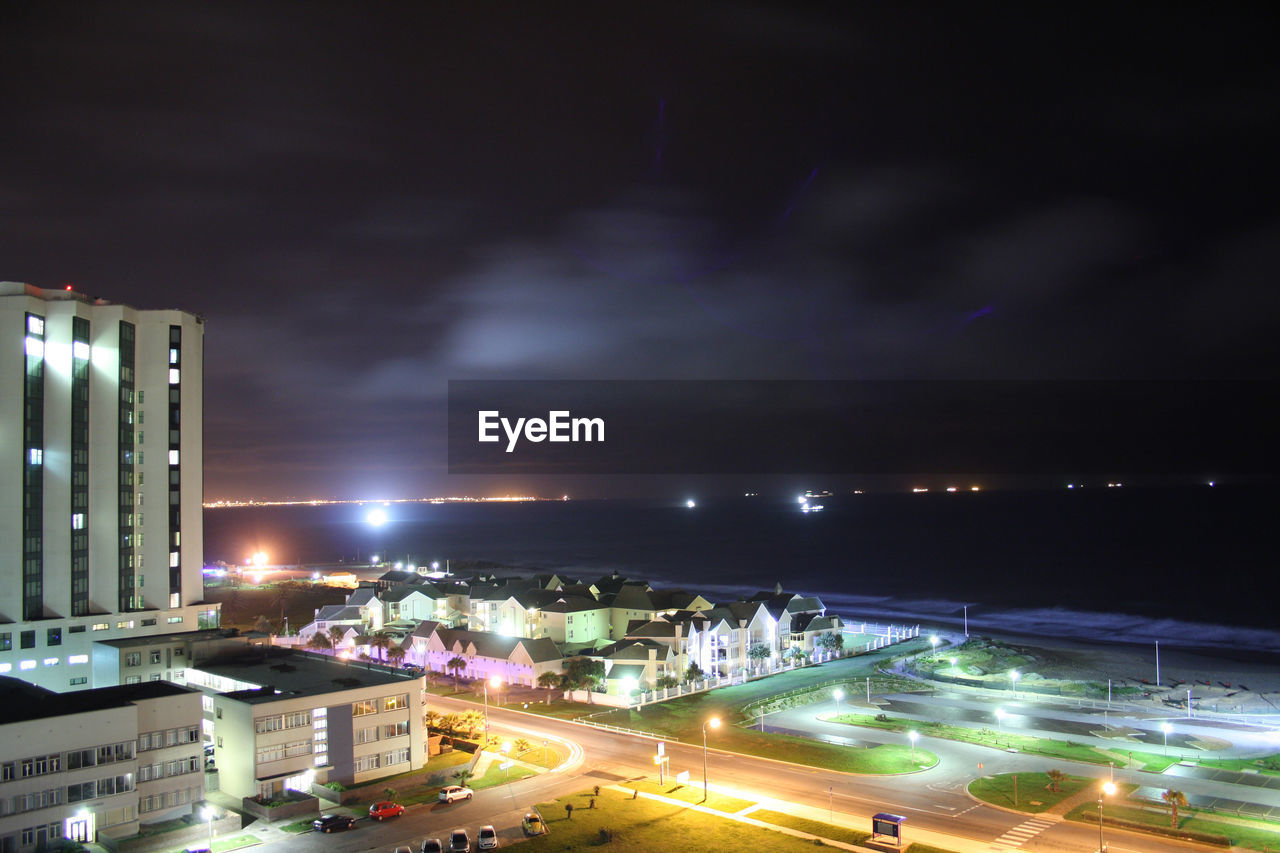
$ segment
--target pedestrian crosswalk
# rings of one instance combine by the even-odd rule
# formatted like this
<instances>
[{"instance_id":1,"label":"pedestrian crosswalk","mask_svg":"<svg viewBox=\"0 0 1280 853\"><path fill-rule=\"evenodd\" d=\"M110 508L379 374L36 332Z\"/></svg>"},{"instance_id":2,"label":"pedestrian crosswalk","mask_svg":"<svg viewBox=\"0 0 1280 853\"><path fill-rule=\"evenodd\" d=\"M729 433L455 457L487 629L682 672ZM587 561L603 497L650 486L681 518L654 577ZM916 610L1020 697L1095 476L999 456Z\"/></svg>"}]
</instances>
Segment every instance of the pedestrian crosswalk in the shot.
<instances>
[{"instance_id":1,"label":"pedestrian crosswalk","mask_svg":"<svg viewBox=\"0 0 1280 853\"><path fill-rule=\"evenodd\" d=\"M996 839L994 843L1015 847L1019 847L1054 825L1054 821L1043 818L1032 818L1006 831L1003 835Z\"/></svg>"}]
</instances>

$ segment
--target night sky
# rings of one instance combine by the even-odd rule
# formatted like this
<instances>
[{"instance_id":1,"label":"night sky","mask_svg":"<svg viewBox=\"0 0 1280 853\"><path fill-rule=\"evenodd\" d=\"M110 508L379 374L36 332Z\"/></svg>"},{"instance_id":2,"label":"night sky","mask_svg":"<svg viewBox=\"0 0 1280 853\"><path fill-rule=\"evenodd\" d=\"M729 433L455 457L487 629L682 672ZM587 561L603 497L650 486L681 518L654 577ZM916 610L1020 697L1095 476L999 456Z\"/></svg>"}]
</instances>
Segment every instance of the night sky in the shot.
<instances>
[{"instance_id":1,"label":"night sky","mask_svg":"<svg viewBox=\"0 0 1280 853\"><path fill-rule=\"evenodd\" d=\"M79 291L144 308L179 307L206 317L206 498L391 497L515 490L619 495L635 483L447 476L443 403L448 379L1089 379L1276 378L1280 255L1280 90L1273 23L1258 4L840 4L842 12L785 4L308 3L6 3L0 14L0 215L0 278Z\"/></svg>"}]
</instances>

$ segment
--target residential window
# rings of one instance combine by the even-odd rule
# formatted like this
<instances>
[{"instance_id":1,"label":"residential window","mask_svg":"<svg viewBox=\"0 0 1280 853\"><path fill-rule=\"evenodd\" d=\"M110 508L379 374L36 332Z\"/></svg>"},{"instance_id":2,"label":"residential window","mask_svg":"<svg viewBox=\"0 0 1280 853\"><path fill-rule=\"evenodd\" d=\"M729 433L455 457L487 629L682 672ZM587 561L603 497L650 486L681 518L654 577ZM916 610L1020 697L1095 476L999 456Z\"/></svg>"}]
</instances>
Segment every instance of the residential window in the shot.
<instances>
[{"instance_id":1,"label":"residential window","mask_svg":"<svg viewBox=\"0 0 1280 853\"><path fill-rule=\"evenodd\" d=\"M355 772L361 772L378 769L379 765L379 755L358 756L354 763L354 768Z\"/></svg>"},{"instance_id":2,"label":"residential window","mask_svg":"<svg viewBox=\"0 0 1280 853\"><path fill-rule=\"evenodd\" d=\"M0 634L0 651L7 651L12 650L12 632L4 632Z\"/></svg>"},{"instance_id":3,"label":"residential window","mask_svg":"<svg viewBox=\"0 0 1280 853\"><path fill-rule=\"evenodd\" d=\"M141 652L127 653L126 656L125 663L126 667L136 667L141 665Z\"/></svg>"},{"instance_id":4,"label":"residential window","mask_svg":"<svg viewBox=\"0 0 1280 853\"><path fill-rule=\"evenodd\" d=\"M377 713L378 711L376 699L356 701L352 705L352 716L359 716Z\"/></svg>"},{"instance_id":5,"label":"residential window","mask_svg":"<svg viewBox=\"0 0 1280 853\"><path fill-rule=\"evenodd\" d=\"M382 728L382 738L386 739L408 735L409 733L409 725L408 721L401 721L396 723L385 725Z\"/></svg>"},{"instance_id":6,"label":"residential window","mask_svg":"<svg viewBox=\"0 0 1280 853\"><path fill-rule=\"evenodd\" d=\"M408 694L401 694L397 696L386 697L385 700L384 710L388 711L405 709L408 708Z\"/></svg>"},{"instance_id":7,"label":"residential window","mask_svg":"<svg viewBox=\"0 0 1280 853\"><path fill-rule=\"evenodd\" d=\"M20 632L20 645L22 649L27 649L34 648L36 644L35 639L36 632L33 630L28 630Z\"/></svg>"},{"instance_id":8,"label":"residential window","mask_svg":"<svg viewBox=\"0 0 1280 853\"><path fill-rule=\"evenodd\" d=\"M161 650L150 650L149 656L151 664L161 664Z\"/></svg>"},{"instance_id":9,"label":"residential window","mask_svg":"<svg viewBox=\"0 0 1280 853\"><path fill-rule=\"evenodd\" d=\"M62 639L62 634L60 626L59 628L51 628L47 629L46 645L50 646L57 646L61 645Z\"/></svg>"},{"instance_id":10,"label":"residential window","mask_svg":"<svg viewBox=\"0 0 1280 853\"><path fill-rule=\"evenodd\" d=\"M283 730L283 718L279 715L262 718L255 721L255 732L262 733Z\"/></svg>"},{"instance_id":11,"label":"residential window","mask_svg":"<svg viewBox=\"0 0 1280 853\"><path fill-rule=\"evenodd\" d=\"M378 741L378 727L373 726L356 730L355 735L355 744L363 744Z\"/></svg>"},{"instance_id":12,"label":"residential window","mask_svg":"<svg viewBox=\"0 0 1280 853\"><path fill-rule=\"evenodd\" d=\"M383 767L398 764L409 762L409 748L405 747L385 754L383 757Z\"/></svg>"}]
</instances>

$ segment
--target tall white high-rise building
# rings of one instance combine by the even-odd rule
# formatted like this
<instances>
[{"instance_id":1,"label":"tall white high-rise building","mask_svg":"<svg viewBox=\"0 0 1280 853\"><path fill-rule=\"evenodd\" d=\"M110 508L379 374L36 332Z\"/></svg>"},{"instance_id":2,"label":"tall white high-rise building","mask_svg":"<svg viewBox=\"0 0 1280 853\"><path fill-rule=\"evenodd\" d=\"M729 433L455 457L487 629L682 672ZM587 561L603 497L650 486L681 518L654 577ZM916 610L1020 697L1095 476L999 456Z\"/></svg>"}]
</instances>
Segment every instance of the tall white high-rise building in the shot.
<instances>
[{"instance_id":1,"label":"tall white high-rise building","mask_svg":"<svg viewBox=\"0 0 1280 853\"><path fill-rule=\"evenodd\" d=\"M91 642L217 626L219 607L202 602L202 409L203 321L179 310L140 310L91 298L71 290L48 290L20 283L0 282L0 675L10 675L56 691L105 686L92 684Z\"/></svg>"}]
</instances>

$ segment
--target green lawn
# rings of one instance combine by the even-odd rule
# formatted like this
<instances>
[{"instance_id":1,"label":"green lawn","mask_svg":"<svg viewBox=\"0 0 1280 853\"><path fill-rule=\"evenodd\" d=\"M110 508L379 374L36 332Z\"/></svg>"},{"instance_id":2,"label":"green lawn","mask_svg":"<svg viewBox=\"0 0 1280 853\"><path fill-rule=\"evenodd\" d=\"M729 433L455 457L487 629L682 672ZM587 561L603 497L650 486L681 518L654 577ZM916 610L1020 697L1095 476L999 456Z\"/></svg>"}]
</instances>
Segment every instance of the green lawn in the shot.
<instances>
[{"instance_id":1,"label":"green lawn","mask_svg":"<svg viewBox=\"0 0 1280 853\"><path fill-rule=\"evenodd\" d=\"M251 834L242 834L226 838L215 839L211 849L213 853L225 853L229 851L260 844L262 842L257 837Z\"/></svg>"},{"instance_id":2,"label":"green lawn","mask_svg":"<svg viewBox=\"0 0 1280 853\"><path fill-rule=\"evenodd\" d=\"M1026 813L1039 813L1045 811L1077 793L1089 784L1096 784L1096 780L1084 777L1069 776L1061 782L1057 792L1050 791L1050 780L1046 773L1021 772L1017 774L1001 774L979 778L969 784L968 790L971 795L983 801L1007 808L1015 808ZM1017 776L1017 797L1015 803L1013 778Z\"/></svg>"},{"instance_id":3,"label":"green lawn","mask_svg":"<svg viewBox=\"0 0 1280 853\"><path fill-rule=\"evenodd\" d=\"M755 804L755 801L741 799L711 791L707 800L703 801L703 787L699 783L683 785L669 781L661 786L655 781L628 782L625 786L646 793L659 795L691 804L700 804L710 808L729 813L734 813Z\"/></svg>"},{"instance_id":4,"label":"green lawn","mask_svg":"<svg viewBox=\"0 0 1280 853\"><path fill-rule=\"evenodd\" d=\"M828 823L799 817L790 814L762 809L750 813L749 817L778 826L783 826L824 838L856 845L860 844L870 838L870 833Z\"/></svg>"},{"instance_id":5,"label":"green lawn","mask_svg":"<svg viewBox=\"0 0 1280 853\"><path fill-rule=\"evenodd\" d=\"M287 824L279 828L286 833L298 834L312 831L313 827L313 819L306 819Z\"/></svg>"},{"instance_id":6,"label":"green lawn","mask_svg":"<svg viewBox=\"0 0 1280 853\"><path fill-rule=\"evenodd\" d=\"M1256 758L1196 758L1196 764L1200 766L1212 767L1240 772L1253 771L1263 775L1280 775L1280 754L1273 754ZM1173 758L1170 764L1180 759Z\"/></svg>"},{"instance_id":7,"label":"green lawn","mask_svg":"<svg viewBox=\"0 0 1280 853\"><path fill-rule=\"evenodd\" d=\"M843 714L831 718L832 721L854 726L899 732L914 729L922 734L1001 749L1015 749L1020 752L1103 765L1123 762L1103 749L1073 742L1042 738L986 728L979 729L936 722L896 718L878 719L871 715Z\"/></svg>"},{"instance_id":8,"label":"green lawn","mask_svg":"<svg viewBox=\"0 0 1280 853\"><path fill-rule=\"evenodd\" d=\"M1180 809L1178 832L1194 833L1226 837L1232 845L1272 853L1280 848L1280 825L1257 820L1241 819L1219 819L1209 814L1190 809ZM1139 807L1107 804L1104 813L1104 823L1109 824L1115 819L1135 828L1146 827L1166 833L1173 833L1169 811L1151 811ZM1096 824L1098 818L1096 804L1086 803L1068 813L1066 819Z\"/></svg>"},{"instance_id":9,"label":"green lawn","mask_svg":"<svg viewBox=\"0 0 1280 853\"><path fill-rule=\"evenodd\" d=\"M814 843L777 832L710 815L682 806L668 804L603 790L597 800L596 810L586 808L592 792L584 792L539 805L550 833L526 841L521 849L534 853L549 851L589 850L599 847L612 853L649 853L662 850L679 850L683 853L723 853L727 851L766 850L782 853L800 853L814 850ZM613 831L613 842L601 844L600 831L603 827ZM566 818L565 804L573 804L572 820Z\"/></svg>"}]
</instances>

